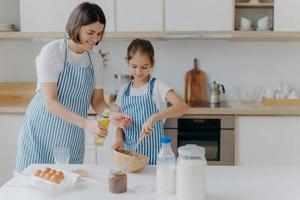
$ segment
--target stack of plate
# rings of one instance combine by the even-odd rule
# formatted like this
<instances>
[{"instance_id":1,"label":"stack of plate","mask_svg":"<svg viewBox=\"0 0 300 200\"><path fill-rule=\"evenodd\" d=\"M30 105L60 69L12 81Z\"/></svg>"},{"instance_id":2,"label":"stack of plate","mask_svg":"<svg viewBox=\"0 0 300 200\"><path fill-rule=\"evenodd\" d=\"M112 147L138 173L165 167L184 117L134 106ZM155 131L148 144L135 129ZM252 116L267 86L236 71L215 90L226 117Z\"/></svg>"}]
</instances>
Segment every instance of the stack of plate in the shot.
<instances>
[{"instance_id":1,"label":"stack of plate","mask_svg":"<svg viewBox=\"0 0 300 200\"><path fill-rule=\"evenodd\" d=\"M15 28L14 24L1 23L0 21L0 31L14 31L15 29Z\"/></svg>"}]
</instances>

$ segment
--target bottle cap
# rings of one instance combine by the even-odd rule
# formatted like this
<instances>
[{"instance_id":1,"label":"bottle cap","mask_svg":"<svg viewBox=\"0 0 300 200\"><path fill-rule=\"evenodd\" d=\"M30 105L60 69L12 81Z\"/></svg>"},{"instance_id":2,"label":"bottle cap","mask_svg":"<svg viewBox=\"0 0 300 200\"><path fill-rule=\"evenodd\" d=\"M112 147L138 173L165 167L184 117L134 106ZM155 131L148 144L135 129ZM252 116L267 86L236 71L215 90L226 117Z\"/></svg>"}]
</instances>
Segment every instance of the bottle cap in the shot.
<instances>
[{"instance_id":1,"label":"bottle cap","mask_svg":"<svg viewBox=\"0 0 300 200\"><path fill-rule=\"evenodd\" d=\"M162 137L161 140L162 143L170 143L171 142L171 138L169 137Z\"/></svg>"},{"instance_id":2,"label":"bottle cap","mask_svg":"<svg viewBox=\"0 0 300 200\"><path fill-rule=\"evenodd\" d=\"M109 117L110 111L109 109L105 109L102 115L105 117Z\"/></svg>"}]
</instances>

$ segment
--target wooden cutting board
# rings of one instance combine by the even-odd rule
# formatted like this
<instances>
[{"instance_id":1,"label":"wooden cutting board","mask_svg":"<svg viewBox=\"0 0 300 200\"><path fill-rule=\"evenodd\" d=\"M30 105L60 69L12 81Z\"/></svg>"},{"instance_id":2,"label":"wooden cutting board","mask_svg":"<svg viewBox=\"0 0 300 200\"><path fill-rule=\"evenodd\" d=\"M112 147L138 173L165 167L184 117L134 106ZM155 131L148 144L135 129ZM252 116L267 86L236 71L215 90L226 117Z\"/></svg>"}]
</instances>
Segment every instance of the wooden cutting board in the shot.
<instances>
[{"instance_id":1,"label":"wooden cutting board","mask_svg":"<svg viewBox=\"0 0 300 200\"><path fill-rule=\"evenodd\" d=\"M20 83L12 82L3 82L5 83L0 83L0 103L27 103L31 100L35 93L35 91L36 83L30 82L18 82Z\"/></svg>"},{"instance_id":2,"label":"wooden cutting board","mask_svg":"<svg viewBox=\"0 0 300 200\"><path fill-rule=\"evenodd\" d=\"M263 105L278 106L300 106L300 99L269 99L263 98Z\"/></svg>"},{"instance_id":3,"label":"wooden cutting board","mask_svg":"<svg viewBox=\"0 0 300 200\"><path fill-rule=\"evenodd\" d=\"M203 101L207 101L206 86L207 88L206 81L206 76L204 72L199 69L198 59L194 59L194 65L193 69L187 72L185 78L185 98L186 102L190 105L192 104L196 104L199 102Z\"/></svg>"}]
</instances>

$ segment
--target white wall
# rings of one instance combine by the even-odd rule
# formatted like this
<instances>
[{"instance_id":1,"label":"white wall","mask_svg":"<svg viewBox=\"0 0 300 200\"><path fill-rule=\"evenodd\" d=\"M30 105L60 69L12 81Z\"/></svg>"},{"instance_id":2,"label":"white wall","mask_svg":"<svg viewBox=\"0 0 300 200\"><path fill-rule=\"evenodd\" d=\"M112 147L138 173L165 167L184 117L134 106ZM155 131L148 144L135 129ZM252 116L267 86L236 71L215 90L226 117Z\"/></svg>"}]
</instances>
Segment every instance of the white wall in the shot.
<instances>
[{"instance_id":1,"label":"white wall","mask_svg":"<svg viewBox=\"0 0 300 200\"><path fill-rule=\"evenodd\" d=\"M196 57L200 59L200 67L208 74L208 80L215 80L224 84L227 90L227 98L232 99L236 98L233 88L235 86L274 86L280 81L288 81L293 88L300 93L300 79L298 78L300 69L298 66L300 62L300 42L267 42L216 40L202 40L198 39L182 40L177 40L153 40L156 56L156 69L153 74L162 79L173 87L182 97L184 93L184 78L185 72L191 68L193 64L193 58ZM36 81L35 65L34 60L41 48L48 41L16 40L6 40L0 39L0 81ZM110 60L106 69L106 88L108 92L114 91L117 86L113 80L113 73L127 73L124 57L126 56L126 48L131 40L111 40L100 44L104 51L110 52L109 58ZM16 24L18 28L20 23L19 14L19 0L0 0L0 22Z\"/></svg>"},{"instance_id":2,"label":"white wall","mask_svg":"<svg viewBox=\"0 0 300 200\"><path fill-rule=\"evenodd\" d=\"M299 65L300 61L300 42L271 42L215 40L202 40L198 39L182 40L152 40L155 49L156 59L156 68L153 74L162 79L172 86L180 95L184 95L184 78L185 72L191 68L193 64L193 58L196 57L200 59L200 68L205 71L210 81L215 80L224 84L228 92L226 96L230 99L234 99L235 95L232 91L234 86L242 85L245 86L264 86L272 81L273 85L279 81L288 81L293 88L300 92L300 69ZM36 76L35 65L34 61L41 48L47 41L16 40L0 40L0 81L36 81ZM130 40L110 40L102 43L100 48L103 48L104 52L108 51L110 59L106 68L106 89L111 92L117 87L113 79L113 73L127 73L127 68L124 59L126 55L126 50Z\"/></svg>"}]
</instances>

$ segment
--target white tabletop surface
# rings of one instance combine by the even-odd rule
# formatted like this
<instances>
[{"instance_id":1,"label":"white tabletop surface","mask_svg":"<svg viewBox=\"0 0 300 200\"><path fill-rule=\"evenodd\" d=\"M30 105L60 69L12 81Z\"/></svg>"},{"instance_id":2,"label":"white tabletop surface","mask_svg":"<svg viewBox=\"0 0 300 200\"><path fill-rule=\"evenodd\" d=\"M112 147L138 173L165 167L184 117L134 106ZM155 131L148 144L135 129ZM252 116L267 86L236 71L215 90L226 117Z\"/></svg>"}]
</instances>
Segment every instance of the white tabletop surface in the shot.
<instances>
[{"instance_id":1,"label":"white tabletop surface","mask_svg":"<svg viewBox=\"0 0 300 200\"><path fill-rule=\"evenodd\" d=\"M209 166L207 169L207 196L206 200L300 200L300 168L294 167L247 167L225 166ZM133 200L137 199L142 200L153 200L157 199L166 200L175 200L177 195L157 195L155 187L155 167L148 165L142 172L134 174L129 172L128 177L128 192L120 194L111 194L108 190L107 185L90 180L83 180L79 181L75 188L66 190L62 192L54 192L44 191L27 187L13 186L18 182L17 178L13 178L0 188L0 199L16 199L27 200L53 199L57 200L64 199L77 200L81 199L92 200L128 199ZM85 169L91 172L98 177L107 180L110 166L90 165L71 165L69 169ZM43 168L43 165L31 165L23 172L31 175L36 168ZM145 187L152 188L151 191L139 191L135 190L136 186Z\"/></svg>"}]
</instances>

